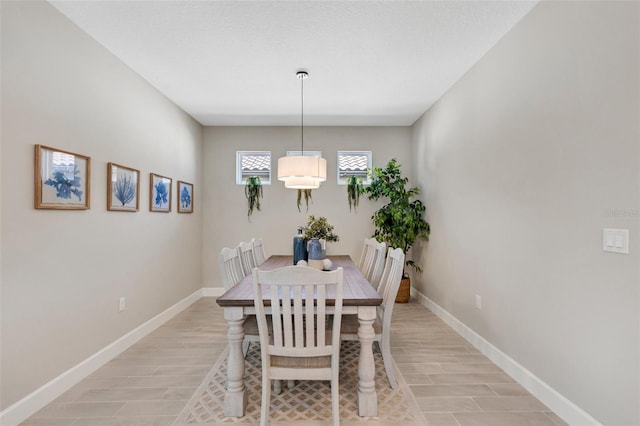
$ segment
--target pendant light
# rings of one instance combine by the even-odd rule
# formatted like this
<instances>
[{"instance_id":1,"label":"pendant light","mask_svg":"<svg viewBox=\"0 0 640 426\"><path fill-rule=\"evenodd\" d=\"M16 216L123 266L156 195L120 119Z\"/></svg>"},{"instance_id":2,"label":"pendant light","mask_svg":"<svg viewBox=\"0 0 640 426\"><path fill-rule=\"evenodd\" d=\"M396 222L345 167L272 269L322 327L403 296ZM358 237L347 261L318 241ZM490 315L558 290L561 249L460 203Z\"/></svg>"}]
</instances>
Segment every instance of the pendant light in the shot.
<instances>
[{"instance_id":1,"label":"pendant light","mask_svg":"<svg viewBox=\"0 0 640 426\"><path fill-rule=\"evenodd\" d=\"M309 77L307 71L298 71L296 77L301 80L301 150L300 155L282 157L278 159L278 179L285 182L285 188L300 189L314 189L319 188L321 182L326 181L326 160L321 157L304 155L304 80Z\"/></svg>"}]
</instances>

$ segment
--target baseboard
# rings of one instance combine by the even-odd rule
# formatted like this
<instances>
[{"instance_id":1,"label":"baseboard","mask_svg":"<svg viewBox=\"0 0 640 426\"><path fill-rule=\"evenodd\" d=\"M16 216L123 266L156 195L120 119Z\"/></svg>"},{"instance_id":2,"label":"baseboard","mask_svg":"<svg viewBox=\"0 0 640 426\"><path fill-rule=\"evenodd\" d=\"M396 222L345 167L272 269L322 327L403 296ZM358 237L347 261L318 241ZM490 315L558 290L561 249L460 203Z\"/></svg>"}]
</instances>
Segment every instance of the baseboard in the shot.
<instances>
[{"instance_id":1,"label":"baseboard","mask_svg":"<svg viewBox=\"0 0 640 426\"><path fill-rule=\"evenodd\" d=\"M582 409L562 395L523 366L503 352L427 297L412 287L411 292L418 302L430 310L508 374L534 396L553 411L557 415L570 425L602 425Z\"/></svg>"},{"instance_id":2,"label":"baseboard","mask_svg":"<svg viewBox=\"0 0 640 426\"><path fill-rule=\"evenodd\" d=\"M202 296L205 297L216 297L220 296L225 292L224 288L218 287L203 287L202 290Z\"/></svg>"},{"instance_id":3,"label":"baseboard","mask_svg":"<svg viewBox=\"0 0 640 426\"><path fill-rule=\"evenodd\" d=\"M200 289L167 309L78 364L42 386L30 394L0 412L0 425L7 426L14 426L22 422L58 397L112 359L154 330L201 298L204 290Z\"/></svg>"}]
</instances>

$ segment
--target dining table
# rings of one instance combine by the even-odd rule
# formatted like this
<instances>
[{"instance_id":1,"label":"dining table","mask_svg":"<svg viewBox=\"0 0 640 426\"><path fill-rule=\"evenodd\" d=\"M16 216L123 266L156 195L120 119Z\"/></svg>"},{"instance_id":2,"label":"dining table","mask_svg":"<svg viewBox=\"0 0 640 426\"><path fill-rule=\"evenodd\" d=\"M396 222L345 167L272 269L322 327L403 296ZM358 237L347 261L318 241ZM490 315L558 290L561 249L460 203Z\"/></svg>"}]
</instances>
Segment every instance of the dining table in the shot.
<instances>
[{"instance_id":1,"label":"dining table","mask_svg":"<svg viewBox=\"0 0 640 426\"><path fill-rule=\"evenodd\" d=\"M377 308L382 302L382 298L348 255L326 256L331 262L331 270L343 267L343 315L357 315L359 324L358 333L360 348L358 367L358 415L363 416L377 416L377 396L375 386L375 366L372 346L375 335L373 327ZM227 362L227 383L224 400L224 416L229 417L244 417L247 404L247 398L244 381L244 357L242 347L244 336L243 322L247 315L255 314L252 273L248 275L218 298L216 303L224 309L224 317L228 325L227 335L229 350ZM293 265L293 256L283 255L272 255L257 268L261 270L271 270ZM327 306L327 312L332 313L333 306ZM331 300L327 298L327 305L333 305Z\"/></svg>"}]
</instances>

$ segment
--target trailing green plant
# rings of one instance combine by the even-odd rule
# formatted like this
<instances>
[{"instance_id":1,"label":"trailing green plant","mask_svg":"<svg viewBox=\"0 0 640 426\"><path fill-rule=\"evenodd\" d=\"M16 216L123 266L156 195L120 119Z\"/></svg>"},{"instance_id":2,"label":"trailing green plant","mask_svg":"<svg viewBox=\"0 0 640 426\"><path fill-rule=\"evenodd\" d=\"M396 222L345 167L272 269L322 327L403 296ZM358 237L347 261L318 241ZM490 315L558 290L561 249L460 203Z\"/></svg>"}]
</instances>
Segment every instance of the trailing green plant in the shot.
<instances>
[{"instance_id":1,"label":"trailing green plant","mask_svg":"<svg viewBox=\"0 0 640 426\"><path fill-rule=\"evenodd\" d=\"M335 242L339 241L339 236L333 232L334 226L328 223L327 217L320 217L316 218L314 215L310 215L306 224L307 225L301 227L303 234L303 239L307 241L313 238L323 239L329 242Z\"/></svg>"},{"instance_id":2,"label":"trailing green plant","mask_svg":"<svg viewBox=\"0 0 640 426\"><path fill-rule=\"evenodd\" d=\"M359 203L360 195L364 192L364 188L362 180L359 176L352 175L348 177L347 186L347 196L350 210L351 212L352 206L355 211Z\"/></svg>"},{"instance_id":3,"label":"trailing green plant","mask_svg":"<svg viewBox=\"0 0 640 426\"><path fill-rule=\"evenodd\" d=\"M298 189L297 192L297 207L300 213L301 211L301 203L304 196L304 198L306 206L306 211L308 212L309 203L310 199L312 202L312 189Z\"/></svg>"},{"instance_id":4,"label":"trailing green plant","mask_svg":"<svg viewBox=\"0 0 640 426\"><path fill-rule=\"evenodd\" d=\"M370 200L387 199L388 203L374 213L372 219L375 229L374 237L379 241L384 241L389 246L402 249L406 254L417 240L428 240L430 232L430 225L422 218L426 208L420 200L410 200L419 194L419 187L407 188L408 178L402 176L400 166L395 158L388 162L385 168L373 168L368 172L372 182L364 190ZM412 260L407 260L405 264L412 267L419 272L423 270Z\"/></svg>"},{"instance_id":5,"label":"trailing green plant","mask_svg":"<svg viewBox=\"0 0 640 426\"><path fill-rule=\"evenodd\" d=\"M248 201L248 219L253 214L254 210L261 211L260 200L263 196L263 190L259 176L251 176L247 178L245 188L245 194Z\"/></svg>"}]
</instances>

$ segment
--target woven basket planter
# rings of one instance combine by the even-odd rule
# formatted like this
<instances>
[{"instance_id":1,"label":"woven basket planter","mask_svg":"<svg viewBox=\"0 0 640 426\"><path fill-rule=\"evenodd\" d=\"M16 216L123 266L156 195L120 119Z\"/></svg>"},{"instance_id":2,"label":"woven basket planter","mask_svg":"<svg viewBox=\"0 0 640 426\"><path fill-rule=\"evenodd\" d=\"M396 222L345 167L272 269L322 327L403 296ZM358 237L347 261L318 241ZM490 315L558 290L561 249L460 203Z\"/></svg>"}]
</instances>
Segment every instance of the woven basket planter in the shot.
<instances>
[{"instance_id":1,"label":"woven basket planter","mask_svg":"<svg viewBox=\"0 0 640 426\"><path fill-rule=\"evenodd\" d=\"M395 301L397 303L408 303L410 299L410 295L411 283L410 278L402 278L398 291Z\"/></svg>"}]
</instances>

